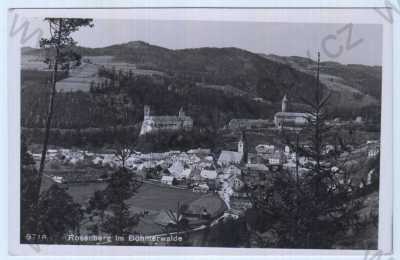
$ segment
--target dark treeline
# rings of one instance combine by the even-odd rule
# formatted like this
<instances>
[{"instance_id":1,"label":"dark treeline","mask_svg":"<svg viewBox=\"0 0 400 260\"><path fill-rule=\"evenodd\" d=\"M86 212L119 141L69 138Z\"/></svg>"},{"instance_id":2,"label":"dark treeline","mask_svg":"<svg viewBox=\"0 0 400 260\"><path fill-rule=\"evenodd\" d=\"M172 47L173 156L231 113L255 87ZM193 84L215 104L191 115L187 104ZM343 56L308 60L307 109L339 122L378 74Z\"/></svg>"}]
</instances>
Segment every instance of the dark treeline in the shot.
<instances>
[{"instance_id":1,"label":"dark treeline","mask_svg":"<svg viewBox=\"0 0 400 260\"><path fill-rule=\"evenodd\" d=\"M192 81L181 78L172 79L167 77L160 80L150 76L120 77L118 87L111 87L100 89L93 88L91 92L59 92L56 98L54 120L52 124L52 128L80 129L94 127L104 128L119 125L133 125L143 121L143 105L151 105L153 114L176 115L181 107L185 108L185 112L193 118L195 125L201 128L219 128L224 126L233 118L267 118L272 119L274 114L281 109L278 102L273 105L268 103L256 102L246 96L227 95L221 91L196 86ZM46 76L40 72L36 72L37 78L33 80L30 72L22 72L22 78L25 85L22 92L22 126L30 128L42 127L45 115L47 99ZM356 109L332 108L334 114L343 119L353 119L359 115L379 123L380 113L379 107L370 107ZM110 85L114 86L112 74L107 75L110 79ZM36 86L31 86L33 81L37 82Z\"/></svg>"},{"instance_id":2,"label":"dark treeline","mask_svg":"<svg viewBox=\"0 0 400 260\"><path fill-rule=\"evenodd\" d=\"M221 127L233 118L271 118L278 108L264 103L256 103L247 97L229 96L220 91L198 87L191 82L181 79L158 81L149 76L138 76L133 78L125 78L120 81L119 87L106 88L101 90L95 89L91 92L59 92L55 101L56 108L52 127L59 128L73 128L106 127L118 125L133 125L143 120L143 105L150 105L154 114L177 115L180 108L183 107L188 115L194 119L195 125L206 128L211 127ZM22 94L22 127L42 127L46 109L44 101L46 88L44 82L40 81L36 87L26 87Z\"/></svg>"},{"instance_id":3,"label":"dark treeline","mask_svg":"<svg viewBox=\"0 0 400 260\"><path fill-rule=\"evenodd\" d=\"M228 123L232 118L262 118L273 119L273 115L280 110L280 103L256 102L249 96L239 96L208 88L204 88L196 84L193 78L182 76L156 76L134 75L131 71L125 72L109 69L99 68L99 75L106 81L99 83L91 83L90 92L58 92L55 98L55 110L52 125L52 132L49 143L69 147L103 147L112 146L117 143L118 136L130 136L132 143L138 144L140 149L146 151L150 148L161 151L170 146L175 149L186 147L191 147L190 144L213 148L216 141L216 133ZM41 130L44 125L49 88L47 82L49 75L45 72L22 71L23 88L22 95L22 117L21 121L24 133L29 141L33 143L41 143L43 134ZM185 133L176 135L167 134L162 140L158 137L159 143L144 144L142 140L136 140L143 117L143 105L150 105L153 115L177 115L180 108L184 108L186 114L193 118L196 132ZM368 123L367 127L371 131L379 131L380 113L380 107L369 106L357 109L349 109L331 106L332 119L338 117L342 120L353 120L357 116L362 116ZM300 111L302 109L294 104L292 109Z\"/></svg>"},{"instance_id":4,"label":"dark treeline","mask_svg":"<svg viewBox=\"0 0 400 260\"><path fill-rule=\"evenodd\" d=\"M52 128L49 141L50 144L65 147L78 147L90 149L91 148L112 148L123 140L133 145L137 140L139 130L141 126L119 126L111 128L106 128L62 129ZM22 134L30 144L36 144L42 141L44 129L42 128L22 128Z\"/></svg>"}]
</instances>

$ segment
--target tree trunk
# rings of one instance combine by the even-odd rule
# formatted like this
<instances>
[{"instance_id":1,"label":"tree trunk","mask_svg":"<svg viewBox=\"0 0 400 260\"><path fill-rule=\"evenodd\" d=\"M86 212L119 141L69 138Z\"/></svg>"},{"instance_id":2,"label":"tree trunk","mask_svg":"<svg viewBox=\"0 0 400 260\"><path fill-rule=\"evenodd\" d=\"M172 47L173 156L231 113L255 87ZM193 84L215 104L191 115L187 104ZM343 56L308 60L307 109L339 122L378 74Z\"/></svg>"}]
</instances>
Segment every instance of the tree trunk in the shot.
<instances>
[{"instance_id":1,"label":"tree trunk","mask_svg":"<svg viewBox=\"0 0 400 260\"><path fill-rule=\"evenodd\" d=\"M50 133L51 123L53 112L54 101L56 89L56 85L57 77L56 75L58 70L58 64L57 59L58 59L56 56L54 64L54 69L52 73L51 86L51 92L48 107L47 116L46 120L45 133L41 155L41 158L39 170L39 179L41 180L45 164L46 155L47 151L48 141ZM57 49L57 56L59 51Z\"/></svg>"},{"instance_id":2,"label":"tree trunk","mask_svg":"<svg viewBox=\"0 0 400 260\"><path fill-rule=\"evenodd\" d=\"M52 72L51 85L51 90L47 113L46 121L45 132L43 143L43 146L41 154L41 159L38 173L37 196L35 204L36 204L35 222L38 223L39 217L39 211L38 207L43 173L45 165L48 143L50 132L52 116L53 116L54 100L56 92L56 87L58 67L58 63L60 52L59 46L56 46L56 54L54 60L54 67ZM61 37L62 19L60 19L59 24L58 36L59 42Z\"/></svg>"}]
</instances>

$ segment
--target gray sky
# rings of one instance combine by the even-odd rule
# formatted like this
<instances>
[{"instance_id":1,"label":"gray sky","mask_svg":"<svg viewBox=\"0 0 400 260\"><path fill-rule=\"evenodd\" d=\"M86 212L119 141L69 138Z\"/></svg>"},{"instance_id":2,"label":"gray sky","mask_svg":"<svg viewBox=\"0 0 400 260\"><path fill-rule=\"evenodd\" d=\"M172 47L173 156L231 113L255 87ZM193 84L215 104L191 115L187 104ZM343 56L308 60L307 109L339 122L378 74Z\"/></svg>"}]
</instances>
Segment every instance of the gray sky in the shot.
<instances>
[{"instance_id":1,"label":"gray sky","mask_svg":"<svg viewBox=\"0 0 400 260\"><path fill-rule=\"evenodd\" d=\"M321 59L341 62L346 64L350 63L372 65L381 65L382 55L382 29L381 25L363 24L354 24L351 35L349 28L345 24L287 23L243 22L185 21L128 20L94 20L95 27L82 29L73 35L81 46L92 47L102 47L132 41L139 40L171 49L176 49L206 47L237 47L256 53L275 54L288 57L293 55L307 57L309 52L313 58L317 51L321 50ZM47 25L40 21L36 25L47 31ZM346 46L350 35L352 41ZM352 45L362 39L359 44ZM337 31L343 29L342 33Z\"/></svg>"}]
</instances>

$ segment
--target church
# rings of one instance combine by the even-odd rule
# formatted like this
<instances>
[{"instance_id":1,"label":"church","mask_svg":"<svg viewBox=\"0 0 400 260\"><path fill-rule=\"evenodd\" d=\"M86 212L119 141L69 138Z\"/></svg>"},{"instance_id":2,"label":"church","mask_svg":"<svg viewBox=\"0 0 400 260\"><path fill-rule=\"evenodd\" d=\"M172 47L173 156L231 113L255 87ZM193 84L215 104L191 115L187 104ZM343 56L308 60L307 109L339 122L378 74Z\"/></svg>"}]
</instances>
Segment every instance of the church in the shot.
<instances>
[{"instance_id":1,"label":"church","mask_svg":"<svg viewBox=\"0 0 400 260\"><path fill-rule=\"evenodd\" d=\"M182 107L179 111L177 116L173 115L169 115L157 116L151 115L150 106L146 105L144 107L144 119L140 131L140 135L144 135L155 131L164 130L191 130L193 126L193 121L191 117L187 116Z\"/></svg>"},{"instance_id":2,"label":"church","mask_svg":"<svg viewBox=\"0 0 400 260\"><path fill-rule=\"evenodd\" d=\"M281 129L282 128L294 129L303 127L307 125L308 121L308 119L310 115L306 113L292 112L288 112L289 108L289 101L287 97L287 95L286 94L283 98L282 103L282 107L281 112L277 112L274 117L274 122L276 127Z\"/></svg>"},{"instance_id":3,"label":"church","mask_svg":"<svg viewBox=\"0 0 400 260\"><path fill-rule=\"evenodd\" d=\"M242 134L240 139L238 142L237 147L237 151L234 151L222 150L219 157L217 162L219 166L226 167L230 165L238 165L242 162L247 162L247 150L245 138L244 134Z\"/></svg>"}]
</instances>

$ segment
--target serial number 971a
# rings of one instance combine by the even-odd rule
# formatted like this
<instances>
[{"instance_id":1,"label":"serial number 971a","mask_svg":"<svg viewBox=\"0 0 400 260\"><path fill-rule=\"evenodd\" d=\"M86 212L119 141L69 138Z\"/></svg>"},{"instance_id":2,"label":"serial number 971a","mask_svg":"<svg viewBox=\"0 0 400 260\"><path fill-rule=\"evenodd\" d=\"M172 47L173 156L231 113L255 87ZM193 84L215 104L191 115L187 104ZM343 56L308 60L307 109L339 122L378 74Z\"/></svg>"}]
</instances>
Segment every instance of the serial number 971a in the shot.
<instances>
[{"instance_id":1,"label":"serial number 971a","mask_svg":"<svg viewBox=\"0 0 400 260\"><path fill-rule=\"evenodd\" d=\"M29 241L33 241L37 240L44 241L48 239L48 236L45 234L38 234L28 233L25 235L25 239Z\"/></svg>"}]
</instances>

